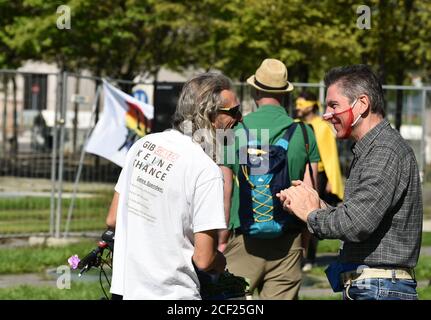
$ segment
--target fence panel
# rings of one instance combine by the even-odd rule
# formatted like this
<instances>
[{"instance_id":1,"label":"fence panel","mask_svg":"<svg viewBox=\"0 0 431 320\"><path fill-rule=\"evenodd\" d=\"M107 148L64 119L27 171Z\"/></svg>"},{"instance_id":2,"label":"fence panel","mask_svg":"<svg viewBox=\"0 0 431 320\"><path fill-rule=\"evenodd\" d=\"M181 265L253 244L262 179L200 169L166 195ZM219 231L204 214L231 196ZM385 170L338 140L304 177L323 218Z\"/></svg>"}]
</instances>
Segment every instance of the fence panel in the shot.
<instances>
[{"instance_id":1,"label":"fence panel","mask_svg":"<svg viewBox=\"0 0 431 320\"><path fill-rule=\"evenodd\" d=\"M0 195L0 236L35 234L49 232L51 203L50 199L51 193L52 146L54 130L48 126L43 117L43 113L50 109L54 109L58 101L56 93L58 79L57 74L47 73L31 73L8 71L2 71L0 75L0 146L0 184L2 189Z\"/></svg>"},{"instance_id":2,"label":"fence panel","mask_svg":"<svg viewBox=\"0 0 431 320\"><path fill-rule=\"evenodd\" d=\"M424 114L422 120L424 132L423 146L422 150L424 153L424 160L425 164L424 171L424 183L431 183L431 132L430 128L431 124L431 90L426 90L423 94L425 101L425 107Z\"/></svg>"},{"instance_id":3,"label":"fence panel","mask_svg":"<svg viewBox=\"0 0 431 320\"><path fill-rule=\"evenodd\" d=\"M38 234L64 236L69 211L72 213L68 230L73 234L99 234L105 227L104 223L113 193L113 188L121 169L107 160L91 154L85 154L79 184L75 185L82 149L87 131L95 124L103 109L103 94L99 100L96 115L92 118L92 111L97 87L102 83L101 78L64 73L30 73L11 71L0 71L0 237L21 236ZM401 133L414 150L426 184L431 181L431 132L427 129L431 122L431 90L411 87L384 86L388 118L394 126L397 101L402 96L402 120ZM168 127L182 83L138 83L122 80L111 80L129 94L134 91L136 95L146 95L147 102L155 105L154 131ZM288 97L286 105L289 114L294 115L294 101L302 90L312 91L324 103L324 84L295 83L295 89ZM235 83L235 89L241 101L243 114L252 112L257 109L251 95L251 87L243 83ZM337 140L342 172L347 173L352 157L350 140Z\"/></svg>"}]
</instances>

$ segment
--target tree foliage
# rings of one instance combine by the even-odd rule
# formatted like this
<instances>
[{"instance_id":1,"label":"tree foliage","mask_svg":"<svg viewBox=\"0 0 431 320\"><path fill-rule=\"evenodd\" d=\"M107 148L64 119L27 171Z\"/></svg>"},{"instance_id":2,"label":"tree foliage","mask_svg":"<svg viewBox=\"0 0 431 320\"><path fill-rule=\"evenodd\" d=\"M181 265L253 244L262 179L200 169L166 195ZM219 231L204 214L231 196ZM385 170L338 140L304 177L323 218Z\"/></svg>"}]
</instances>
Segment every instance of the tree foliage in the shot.
<instances>
[{"instance_id":1,"label":"tree foliage","mask_svg":"<svg viewBox=\"0 0 431 320\"><path fill-rule=\"evenodd\" d=\"M292 0L111 0L102 1L82 0L64 1L71 9L71 30L56 28L58 0L36 0L10 1L0 0L0 67L15 67L29 59L57 63L61 69L72 71L87 69L98 75L130 79L139 74L156 74L162 66L178 71L189 68L218 69L236 79L243 80L252 73L265 57L275 57L285 62L289 68L290 78L296 81L319 81L328 68L338 65L364 62L373 65L385 83L400 83L408 81L409 72L419 72L425 79L429 79L431 68L431 5L430 1L404 0L368 0L363 3L371 8L371 29L360 29L357 25L357 0L312 0L308 1Z\"/></svg>"}]
</instances>

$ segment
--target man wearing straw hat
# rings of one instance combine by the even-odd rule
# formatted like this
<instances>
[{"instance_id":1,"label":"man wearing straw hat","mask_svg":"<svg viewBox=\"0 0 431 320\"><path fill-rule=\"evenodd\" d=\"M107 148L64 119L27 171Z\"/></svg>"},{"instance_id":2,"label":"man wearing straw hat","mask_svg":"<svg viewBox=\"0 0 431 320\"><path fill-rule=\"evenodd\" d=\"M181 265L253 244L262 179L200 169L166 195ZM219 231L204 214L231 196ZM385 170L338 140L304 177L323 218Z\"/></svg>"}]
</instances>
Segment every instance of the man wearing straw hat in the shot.
<instances>
[{"instance_id":1,"label":"man wearing straw hat","mask_svg":"<svg viewBox=\"0 0 431 320\"><path fill-rule=\"evenodd\" d=\"M312 177L308 165L314 167L314 175L317 176L317 163L320 159L314 135L310 127L298 125L287 113L283 106L288 93L293 90L293 86L288 80L288 72L286 67L281 61L274 59L265 59L255 73L246 81L252 88L252 95L258 107L256 111L244 117L242 122L235 130L236 137L241 131L247 133L247 164L241 163L238 155L233 164L225 160L222 167L225 183L225 212L229 226L228 230L221 238L220 249L224 251L227 261L227 267L230 272L248 279L250 283L250 291L258 294L260 299L297 299L301 280L301 261L302 255L301 232L304 226L299 220L293 217L286 222L277 219L283 217L281 204L276 196L277 189L282 185L290 185L290 181L301 177L311 186ZM269 153L269 167L265 174L254 175L249 165L250 159L264 158ZM276 171L270 165L279 159L283 160ZM234 144L237 156L244 146L239 143ZM269 178L270 181L259 190L259 182ZM280 151L276 160L270 156ZM263 146L267 137L267 153ZM278 170L284 170L284 176ZM250 147L254 142L255 148Z\"/></svg>"}]
</instances>

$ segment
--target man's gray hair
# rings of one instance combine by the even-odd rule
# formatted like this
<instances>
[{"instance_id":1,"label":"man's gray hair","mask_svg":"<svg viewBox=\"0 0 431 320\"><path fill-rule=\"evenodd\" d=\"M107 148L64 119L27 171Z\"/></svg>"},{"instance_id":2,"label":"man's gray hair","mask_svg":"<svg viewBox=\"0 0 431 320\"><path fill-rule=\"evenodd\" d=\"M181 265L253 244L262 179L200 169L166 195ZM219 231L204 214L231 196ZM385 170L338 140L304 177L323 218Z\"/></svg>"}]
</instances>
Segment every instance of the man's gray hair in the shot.
<instances>
[{"instance_id":1,"label":"man's gray hair","mask_svg":"<svg viewBox=\"0 0 431 320\"><path fill-rule=\"evenodd\" d=\"M370 102L370 106L371 112L381 114L384 118L385 114L385 108L384 93L380 82L369 66L365 65L352 65L350 66L344 66L331 69L325 76L324 80L326 88L334 84L339 84L345 96L349 99L349 103L351 103L362 94L368 95Z\"/></svg>"},{"instance_id":2,"label":"man's gray hair","mask_svg":"<svg viewBox=\"0 0 431 320\"><path fill-rule=\"evenodd\" d=\"M216 73L203 73L191 79L185 83L182 89L173 118L173 128L185 134L193 134L198 130L203 129L210 132L214 138L215 131L211 123L215 118L218 109L223 108L224 102L220 94L224 90L232 90L232 85L231 80L222 74Z\"/></svg>"}]
</instances>

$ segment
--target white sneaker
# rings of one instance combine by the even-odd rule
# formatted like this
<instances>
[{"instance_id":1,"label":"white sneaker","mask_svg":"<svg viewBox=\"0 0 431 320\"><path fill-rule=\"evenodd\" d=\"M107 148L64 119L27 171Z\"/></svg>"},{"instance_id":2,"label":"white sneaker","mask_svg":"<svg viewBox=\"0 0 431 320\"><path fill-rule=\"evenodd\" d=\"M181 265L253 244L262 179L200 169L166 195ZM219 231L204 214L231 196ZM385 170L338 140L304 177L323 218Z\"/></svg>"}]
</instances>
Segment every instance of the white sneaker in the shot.
<instances>
[{"instance_id":1,"label":"white sneaker","mask_svg":"<svg viewBox=\"0 0 431 320\"><path fill-rule=\"evenodd\" d=\"M303 272L307 272L311 271L311 270L313 267L312 263L307 263L303 266L302 270Z\"/></svg>"}]
</instances>

